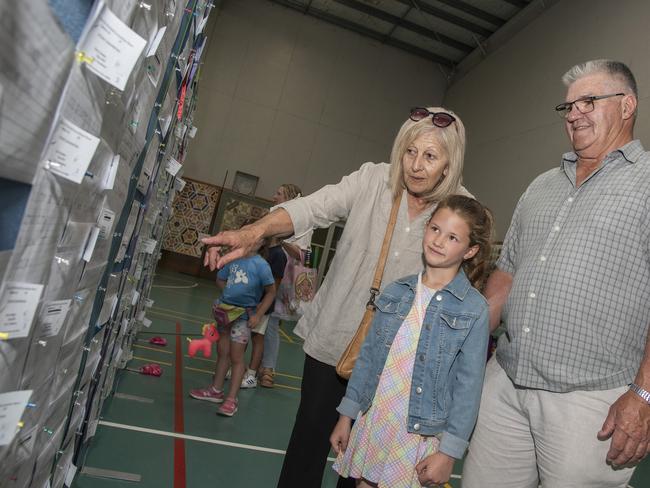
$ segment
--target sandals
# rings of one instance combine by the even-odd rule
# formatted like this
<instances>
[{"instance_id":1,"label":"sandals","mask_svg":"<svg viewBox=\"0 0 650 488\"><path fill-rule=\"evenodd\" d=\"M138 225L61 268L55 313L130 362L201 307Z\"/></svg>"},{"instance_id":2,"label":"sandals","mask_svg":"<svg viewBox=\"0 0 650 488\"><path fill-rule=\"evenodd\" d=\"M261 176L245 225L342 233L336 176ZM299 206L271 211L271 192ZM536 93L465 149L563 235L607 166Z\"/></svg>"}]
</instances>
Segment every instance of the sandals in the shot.
<instances>
[{"instance_id":1,"label":"sandals","mask_svg":"<svg viewBox=\"0 0 650 488\"><path fill-rule=\"evenodd\" d=\"M263 368L260 372L259 380L259 384L263 387L268 388L274 388L274 373L273 369L269 368Z\"/></svg>"}]
</instances>

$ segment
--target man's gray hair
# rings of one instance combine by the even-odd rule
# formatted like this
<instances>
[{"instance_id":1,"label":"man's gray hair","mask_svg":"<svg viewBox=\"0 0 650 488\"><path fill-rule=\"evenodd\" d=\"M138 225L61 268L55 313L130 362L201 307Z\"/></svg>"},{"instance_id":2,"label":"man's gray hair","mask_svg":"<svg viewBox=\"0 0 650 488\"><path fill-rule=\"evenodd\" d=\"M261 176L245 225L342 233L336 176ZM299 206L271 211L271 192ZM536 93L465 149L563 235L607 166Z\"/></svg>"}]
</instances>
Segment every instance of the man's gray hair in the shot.
<instances>
[{"instance_id":1,"label":"man's gray hair","mask_svg":"<svg viewBox=\"0 0 650 488\"><path fill-rule=\"evenodd\" d=\"M605 59L598 59L585 62L574 66L562 76L562 80L565 86L569 86L579 79L585 76L596 73L605 73L614 78L620 79L632 92L638 100L638 93L636 81L632 72L624 63L617 61Z\"/></svg>"}]
</instances>

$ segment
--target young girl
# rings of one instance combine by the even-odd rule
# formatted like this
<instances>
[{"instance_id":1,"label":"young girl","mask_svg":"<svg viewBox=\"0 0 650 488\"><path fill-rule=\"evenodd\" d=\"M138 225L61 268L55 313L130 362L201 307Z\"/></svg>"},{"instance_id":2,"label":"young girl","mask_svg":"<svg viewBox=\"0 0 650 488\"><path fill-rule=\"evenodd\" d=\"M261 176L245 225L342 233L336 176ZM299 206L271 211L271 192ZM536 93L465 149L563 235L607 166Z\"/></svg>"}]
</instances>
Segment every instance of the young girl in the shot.
<instances>
[{"instance_id":1,"label":"young girl","mask_svg":"<svg viewBox=\"0 0 650 488\"><path fill-rule=\"evenodd\" d=\"M482 287L489 262L492 219L490 212L474 199L454 194L441 201L428 222L423 241L424 272L390 283L377 299L375 318L356 363L344 397L337 409L341 416L330 437L331 446L338 455L334 468L341 476L355 478L357 487L407 488L445 484L450 477L455 459L462 458L477 417L483 379L489 331L487 302L476 289Z\"/></svg>"},{"instance_id":2,"label":"young girl","mask_svg":"<svg viewBox=\"0 0 650 488\"><path fill-rule=\"evenodd\" d=\"M218 410L220 415L231 416L237 412L237 397L245 370L244 353L251 336L251 329L257 325L271 305L275 297L275 282L269 264L259 255L255 254L234 261L223 267L217 274L217 284L223 291L222 295L213 307L218 307L222 305L240 307L242 314L227 325L217 325L220 338L217 344L217 362L212 385L206 388L190 390L190 396L196 399L222 404ZM232 371L231 385L227 395L224 395L223 388L226 372L230 366Z\"/></svg>"}]
</instances>

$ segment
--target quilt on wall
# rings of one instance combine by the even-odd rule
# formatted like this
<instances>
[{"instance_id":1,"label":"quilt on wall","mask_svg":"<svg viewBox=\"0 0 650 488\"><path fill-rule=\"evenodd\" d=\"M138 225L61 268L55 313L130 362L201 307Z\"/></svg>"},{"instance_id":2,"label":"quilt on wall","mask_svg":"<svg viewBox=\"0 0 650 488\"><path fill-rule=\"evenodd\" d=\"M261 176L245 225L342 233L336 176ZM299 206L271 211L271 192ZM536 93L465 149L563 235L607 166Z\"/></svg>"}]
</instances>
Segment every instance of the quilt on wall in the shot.
<instances>
[{"instance_id":1,"label":"quilt on wall","mask_svg":"<svg viewBox=\"0 0 650 488\"><path fill-rule=\"evenodd\" d=\"M271 205L270 201L259 198L238 193L231 190L225 189L222 196L219 204L212 234L221 231L238 229L249 220L257 220L267 214Z\"/></svg>"},{"instance_id":2,"label":"quilt on wall","mask_svg":"<svg viewBox=\"0 0 650 488\"><path fill-rule=\"evenodd\" d=\"M174 201L174 211L168 222L162 245L164 250L200 258L202 254L203 246L199 239L204 235L210 233L210 225L220 191L219 187L185 178L186 184L182 191L178 193Z\"/></svg>"}]
</instances>

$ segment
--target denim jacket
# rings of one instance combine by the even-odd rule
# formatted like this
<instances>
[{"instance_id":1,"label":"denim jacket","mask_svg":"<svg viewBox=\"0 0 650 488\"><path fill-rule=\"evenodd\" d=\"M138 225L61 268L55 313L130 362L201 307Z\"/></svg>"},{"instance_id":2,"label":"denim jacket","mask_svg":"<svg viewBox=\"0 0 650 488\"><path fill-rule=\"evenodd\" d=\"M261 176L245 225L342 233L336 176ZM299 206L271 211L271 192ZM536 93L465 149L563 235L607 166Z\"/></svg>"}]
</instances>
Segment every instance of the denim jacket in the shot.
<instances>
[{"instance_id":1,"label":"denim jacket","mask_svg":"<svg viewBox=\"0 0 650 488\"><path fill-rule=\"evenodd\" d=\"M484 297L472 287L462 269L445 288L437 292L428 305L418 341L410 388L407 425L408 432L428 436L442 433L440 451L457 459L462 459L477 417L485 368L489 331L488 306ZM343 399L337 408L338 412L353 419L361 412L366 412L371 404L390 348L397 332L413 305L418 281L418 275L412 275L389 284L375 302L377 309L370 329L361 349Z\"/></svg>"}]
</instances>

